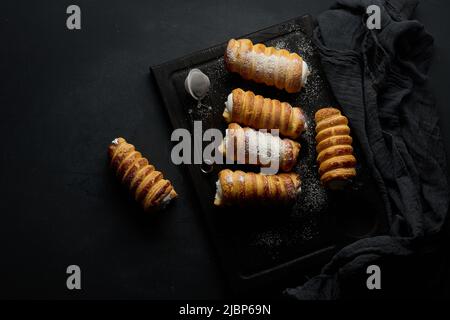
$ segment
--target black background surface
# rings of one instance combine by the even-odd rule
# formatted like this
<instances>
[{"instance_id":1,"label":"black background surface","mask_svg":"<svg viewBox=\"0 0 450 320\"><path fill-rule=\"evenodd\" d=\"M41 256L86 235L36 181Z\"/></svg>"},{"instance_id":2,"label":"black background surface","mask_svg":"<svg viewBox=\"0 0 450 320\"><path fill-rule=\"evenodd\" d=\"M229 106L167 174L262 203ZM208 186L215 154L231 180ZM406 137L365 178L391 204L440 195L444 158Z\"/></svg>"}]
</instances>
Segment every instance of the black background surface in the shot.
<instances>
[{"instance_id":1,"label":"black background surface","mask_svg":"<svg viewBox=\"0 0 450 320\"><path fill-rule=\"evenodd\" d=\"M316 15L330 6L334 1L123 1L2 1L0 5L0 72L1 76L0 99L0 133L3 138L0 159L0 213L0 273L1 279L0 298L152 298L156 299L217 298L226 296L227 290L212 247L209 243L186 171L170 163L171 127L153 81L149 76L148 67L173 59L306 13ZM131 142L172 180L181 197L156 219L145 215L109 172L106 154L107 144L117 136L123 136ZM450 117L448 79L450 68L450 25L448 4L444 1L422 1L416 15L435 38L436 52L430 76L430 83L438 101L442 132L449 155L450 147ZM82 290L75 292L66 289L66 267L73 263L82 268ZM71 31L66 28L66 8L71 4L80 5L82 13L82 30Z\"/></svg>"}]
</instances>

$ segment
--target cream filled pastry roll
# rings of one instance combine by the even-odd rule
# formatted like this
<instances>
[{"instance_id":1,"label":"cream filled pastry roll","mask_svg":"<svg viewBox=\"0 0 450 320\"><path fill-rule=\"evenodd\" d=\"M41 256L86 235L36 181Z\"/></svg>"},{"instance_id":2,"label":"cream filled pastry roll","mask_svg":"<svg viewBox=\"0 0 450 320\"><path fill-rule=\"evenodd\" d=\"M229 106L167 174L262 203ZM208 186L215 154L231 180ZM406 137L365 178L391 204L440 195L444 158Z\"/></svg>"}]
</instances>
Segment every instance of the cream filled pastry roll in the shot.
<instances>
[{"instance_id":1,"label":"cream filled pastry roll","mask_svg":"<svg viewBox=\"0 0 450 320\"><path fill-rule=\"evenodd\" d=\"M279 100L266 98L260 95L256 95L251 91L247 91L237 88L232 91L228 96L223 114L223 116L228 123L234 122L257 129L278 129L280 134L296 140L307 127L305 116L301 108L293 107L288 102L280 102Z\"/></svg>"},{"instance_id":2,"label":"cream filled pastry roll","mask_svg":"<svg viewBox=\"0 0 450 320\"><path fill-rule=\"evenodd\" d=\"M225 155L228 159L241 164L253 164L265 167L272 167L277 166L276 171L278 171L278 168L285 172L290 172L297 162L301 146L298 142L288 139L282 139L268 132L258 131L248 127L242 127L235 123L231 123L228 127L225 138L219 147L219 151Z\"/></svg>"},{"instance_id":3,"label":"cream filled pastry roll","mask_svg":"<svg viewBox=\"0 0 450 320\"><path fill-rule=\"evenodd\" d=\"M111 167L119 179L130 191L134 196L136 201L138 201L146 211L151 211L163 208L173 199L178 196L169 180L164 179L163 174L155 169L141 153L135 150L135 147L124 139L119 137L113 140L108 149L109 157L111 161Z\"/></svg>"},{"instance_id":4,"label":"cream filled pastry roll","mask_svg":"<svg viewBox=\"0 0 450 320\"><path fill-rule=\"evenodd\" d=\"M309 73L309 69L307 64L300 55L288 51L284 49L277 49L273 47L268 47L263 44L253 44L251 40L247 39L238 39L240 40L231 39L228 43L224 57L226 66L229 71L240 74L245 80L252 80L258 83L263 83L269 86L274 86L279 89L283 89L290 93L299 92L306 83Z\"/></svg>"},{"instance_id":5,"label":"cream filled pastry roll","mask_svg":"<svg viewBox=\"0 0 450 320\"><path fill-rule=\"evenodd\" d=\"M316 141L317 143L316 150L318 154L317 159L319 166L319 173L322 183L326 186L332 189L340 189L346 185L350 179L356 176L356 159L353 154L352 139L348 125L348 120L337 108L323 108L315 113L316 129Z\"/></svg>"},{"instance_id":6,"label":"cream filled pastry roll","mask_svg":"<svg viewBox=\"0 0 450 320\"><path fill-rule=\"evenodd\" d=\"M283 173L275 175L266 175L249 172L225 170L220 171L218 179L216 183L216 193L214 203L217 206L240 205L240 206L253 205L276 204L290 204L294 203L298 195L301 191L301 185L300 176L295 173Z\"/></svg>"}]
</instances>

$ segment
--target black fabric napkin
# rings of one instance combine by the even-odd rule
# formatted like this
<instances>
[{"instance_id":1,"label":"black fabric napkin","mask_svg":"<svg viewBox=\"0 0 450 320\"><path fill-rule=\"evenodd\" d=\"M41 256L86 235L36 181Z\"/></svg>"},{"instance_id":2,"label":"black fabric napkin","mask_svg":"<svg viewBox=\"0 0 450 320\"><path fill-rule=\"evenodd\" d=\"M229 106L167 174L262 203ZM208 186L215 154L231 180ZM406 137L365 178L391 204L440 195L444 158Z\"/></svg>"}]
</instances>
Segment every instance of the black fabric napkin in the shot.
<instances>
[{"instance_id":1,"label":"black fabric napkin","mask_svg":"<svg viewBox=\"0 0 450 320\"><path fill-rule=\"evenodd\" d=\"M342 288L351 287L350 281L355 281L356 275L365 274L367 266L388 259L401 263L413 254L436 247L436 243L429 240L440 231L449 207L449 192L445 154L438 124L438 118L433 98L427 88L427 73L432 57L433 39L424 29L423 25L415 20L410 20L418 2L414 0L339 0L331 9L322 13L318 18L318 25L315 31L315 39L325 73L343 113L348 117L352 132L359 140L385 204L390 231L389 235L379 236L360 240L342 249L323 269L321 274L311 279L300 287L286 290L286 294L301 299L331 299L344 297ZM366 25L367 18L366 7L375 4L381 8L381 30L369 30Z\"/></svg>"}]
</instances>

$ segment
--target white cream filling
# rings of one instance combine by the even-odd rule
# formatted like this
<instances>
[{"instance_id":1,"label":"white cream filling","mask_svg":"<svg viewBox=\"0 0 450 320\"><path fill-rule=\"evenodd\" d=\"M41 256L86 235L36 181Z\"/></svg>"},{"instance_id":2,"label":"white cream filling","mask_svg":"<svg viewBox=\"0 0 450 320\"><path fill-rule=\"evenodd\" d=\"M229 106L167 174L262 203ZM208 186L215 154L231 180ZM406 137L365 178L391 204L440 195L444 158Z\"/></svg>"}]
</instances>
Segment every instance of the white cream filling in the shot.
<instances>
[{"instance_id":1,"label":"white cream filling","mask_svg":"<svg viewBox=\"0 0 450 320\"><path fill-rule=\"evenodd\" d=\"M231 92L228 96L227 101L225 101L225 110L223 111L228 111L229 114L232 115L233 105L233 95Z\"/></svg>"},{"instance_id":2,"label":"white cream filling","mask_svg":"<svg viewBox=\"0 0 450 320\"><path fill-rule=\"evenodd\" d=\"M220 180L217 180L216 185L216 191L215 200L220 201L218 202L222 201L222 189L221 185Z\"/></svg>"},{"instance_id":3,"label":"white cream filling","mask_svg":"<svg viewBox=\"0 0 450 320\"><path fill-rule=\"evenodd\" d=\"M160 207L160 208L164 209L170 202L172 199L172 197L170 193L164 197L161 202Z\"/></svg>"},{"instance_id":4,"label":"white cream filling","mask_svg":"<svg viewBox=\"0 0 450 320\"><path fill-rule=\"evenodd\" d=\"M310 73L310 71L306 62L303 59L302 64L302 72L301 83L302 87L307 83L307 79Z\"/></svg>"}]
</instances>

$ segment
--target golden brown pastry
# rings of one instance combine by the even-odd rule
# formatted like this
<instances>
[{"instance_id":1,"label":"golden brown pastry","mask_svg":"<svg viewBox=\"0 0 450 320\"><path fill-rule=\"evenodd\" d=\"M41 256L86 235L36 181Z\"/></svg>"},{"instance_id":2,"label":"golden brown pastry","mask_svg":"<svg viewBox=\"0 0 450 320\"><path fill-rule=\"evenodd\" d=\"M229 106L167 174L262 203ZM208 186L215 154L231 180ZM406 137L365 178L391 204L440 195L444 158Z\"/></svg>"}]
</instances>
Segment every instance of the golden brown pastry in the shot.
<instances>
[{"instance_id":1,"label":"golden brown pastry","mask_svg":"<svg viewBox=\"0 0 450 320\"><path fill-rule=\"evenodd\" d=\"M257 44L253 45L252 41L248 39L238 39L240 40L231 39L228 43L224 58L227 69L231 72L239 73L245 80L252 80L258 83L263 83L269 86L274 86L279 89L283 89L290 93L299 92L304 84L306 83L309 72L307 64L303 60L298 54L290 52L284 49L277 49L273 47L267 47L263 44Z\"/></svg>"},{"instance_id":2,"label":"golden brown pastry","mask_svg":"<svg viewBox=\"0 0 450 320\"><path fill-rule=\"evenodd\" d=\"M298 157L300 150L300 143L289 139L282 139L267 132L261 132L248 127L243 128L235 123L230 123L225 137L219 149L227 158L242 164L253 164L268 167L274 164L278 164L278 166L283 172L290 172L297 162ZM227 151L232 151L231 155Z\"/></svg>"},{"instance_id":3,"label":"golden brown pastry","mask_svg":"<svg viewBox=\"0 0 450 320\"><path fill-rule=\"evenodd\" d=\"M131 144L127 143L125 139L121 138L117 138L109 145L108 152L111 162L111 167L116 173L121 182L134 194L135 200L139 202L146 211L163 208L173 199L174 199L177 195L170 181L164 179L162 173L156 170L154 166L150 164L146 158L142 157L141 153L135 150L135 147Z\"/></svg>"},{"instance_id":4,"label":"golden brown pastry","mask_svg":"<svg viewBox=\"0 0 450 320\"><path fill-rule=\"evenodd\" d=\"M281 204L292 204L296 199L301 190L301 183L299 175L295 173L283 173L275 175L265 175L253 173L248 173L241 171L233 171L227 169L220 171L217 183L217 189L214 202L215 206L239 205L243 206L248 205Z\"/></svg>"},{"instance_id":5,"label":"golden brown pastry","mask_svg":"<svg viewBox=\"0 0 450 320\"><path fill-rule=\"evenodd\" d=\"M356 175L356 159L353 154L352 141L350 134L350 129L348 126L348 120L337 108L323 108L316 112L315 116L316 126L316 139L317 143L316 150L318 154L317 159L319 166L319 173L322 183L332 189L342 188L348 181Z\"/></svg>"},{"instance_id":6,"label":"golden brown pastry","mask_svg":"<svg viewBox=\"0 0 450 320\"><path fill-rule=\"evenodd\" d=\"M299 137L302 132L306 129L306 123L303 111L297 107L293 107L288 103L273 99L265 98L260 95L256 95L251 91L247 91L237 88L230 93L226 102L223 116L228 123L235 122L257 129L278 129L281 135L295 139Z\"/></svg>"}]
</instances>

